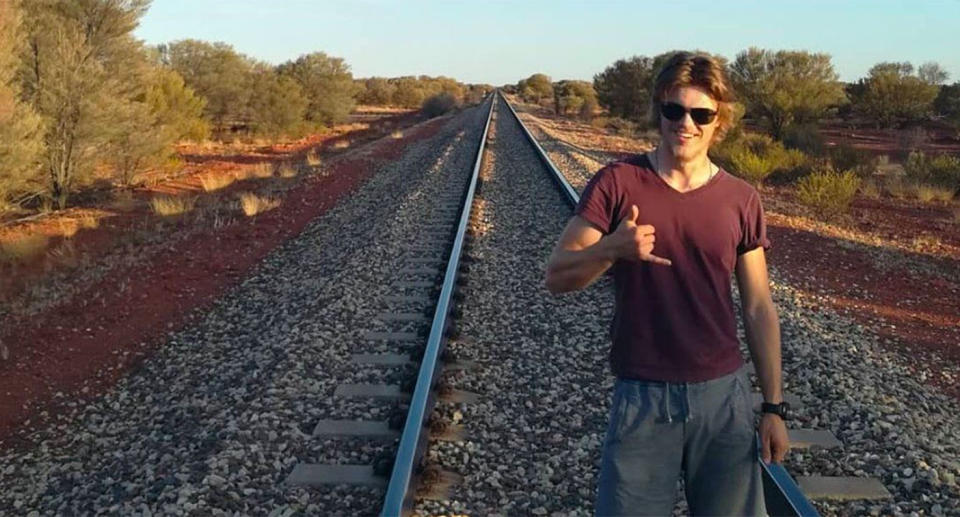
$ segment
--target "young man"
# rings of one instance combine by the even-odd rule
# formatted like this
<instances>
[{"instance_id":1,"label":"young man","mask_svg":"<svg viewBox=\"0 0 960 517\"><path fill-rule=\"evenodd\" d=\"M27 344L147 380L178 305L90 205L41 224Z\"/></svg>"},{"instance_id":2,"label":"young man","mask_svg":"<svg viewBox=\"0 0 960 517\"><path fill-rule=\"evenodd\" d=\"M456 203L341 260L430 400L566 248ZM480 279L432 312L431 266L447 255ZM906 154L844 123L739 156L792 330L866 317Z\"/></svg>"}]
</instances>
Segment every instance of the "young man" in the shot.
<instances>
[{"instance_id":1,"label":"young man","mask_svg":"<svg viewBox=\"0 0 960 517\"><path fill-rule=\"evenodd\" d=\"M564 230L547 266L546 285L554 293L583 289L612 267L616 301L610 360L616 379L609 425L603 451L596 510L598 515L669 515L674 507L677 477L683 472L689 510L696 515L765 515L763 492L757 456L749 381L739 351L730 280L735 269L745 321L747 341L766 403L759 428L763 460L781 462L788 448L782 401L779 322L770 293L764 250L770 246L757 189L713 164L706 152L731 127L733 95L720 63L706 55L683 52L674 55L657 75L650 110L662 137L656 150L605 166L588 183L575 213Z\"/></svg>"}]
</instances>

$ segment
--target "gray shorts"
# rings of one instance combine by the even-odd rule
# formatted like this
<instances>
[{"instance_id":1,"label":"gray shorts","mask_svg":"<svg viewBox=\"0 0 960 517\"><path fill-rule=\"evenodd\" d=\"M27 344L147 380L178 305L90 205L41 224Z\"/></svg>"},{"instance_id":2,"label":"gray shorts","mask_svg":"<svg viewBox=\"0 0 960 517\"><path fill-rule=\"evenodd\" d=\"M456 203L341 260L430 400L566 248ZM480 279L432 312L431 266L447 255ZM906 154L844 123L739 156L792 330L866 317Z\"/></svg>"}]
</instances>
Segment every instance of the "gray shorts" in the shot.
<instances>
[{"instance_id":1,"label":"gray shorts","mask_svg":"<svg viewBox=\"0 0 960 517\"><path fill-rule=\"evenodd\" d=\"M694 515L765 515L762 482L756 447L754 418L746 369L741 367L738 371L717 379L695 383L671 383L618 379L615 385L610 420L602 455L596 510L597 515L671 515L675 505L677 482L682 472L690 512Z\"/></svg>"}]
</instances>

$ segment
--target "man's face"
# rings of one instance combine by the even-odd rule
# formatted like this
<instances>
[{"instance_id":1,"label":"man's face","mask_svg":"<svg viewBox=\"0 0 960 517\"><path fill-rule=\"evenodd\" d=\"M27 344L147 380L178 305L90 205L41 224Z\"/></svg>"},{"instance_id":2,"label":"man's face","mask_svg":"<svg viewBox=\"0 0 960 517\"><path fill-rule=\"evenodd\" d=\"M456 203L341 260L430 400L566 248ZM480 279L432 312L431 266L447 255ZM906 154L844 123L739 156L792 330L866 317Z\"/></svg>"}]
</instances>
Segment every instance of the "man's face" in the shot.
<instances>
[{"instance_id":1,"label":"man's face","mask_svg":"<svg viewBox=\"0 0 960 517\"><path fill-rule=\"evenodd\" d=\"M668 93L664 101L679 104L688 110L679 121L670 121L661 114L660 119L660 128L661 140L673 157L679 162L686 162L705 155L712 141L717 125L716 117L708 124L700 125L693 121L689 112L690 108L706 108L714 111L718 110L718 103L705 91L697 87L684 86L675 88Z\"/></svg>"}]
</instances>

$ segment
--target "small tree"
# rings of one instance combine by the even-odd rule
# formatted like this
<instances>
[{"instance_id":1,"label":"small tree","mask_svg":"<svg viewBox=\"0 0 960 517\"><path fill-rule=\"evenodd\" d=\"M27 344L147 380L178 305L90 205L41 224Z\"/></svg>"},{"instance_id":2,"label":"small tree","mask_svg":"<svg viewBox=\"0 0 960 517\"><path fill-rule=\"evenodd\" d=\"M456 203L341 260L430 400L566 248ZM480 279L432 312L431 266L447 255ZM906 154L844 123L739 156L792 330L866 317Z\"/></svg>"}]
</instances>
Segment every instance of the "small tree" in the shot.
<instances>
[{"instance_id":1,"label":"small tree","mask_svg":"<svg viewBox=\"0 0 960 517\"><path fill-rule=\"evenodd\" d=\"M937 63L932 61L920 65L917 72L918 77L925 82L932 85L940 85L947 81L950 75Z\"/></svg>"},{"instance_id":2,"label":"small tree","mask_svg":"<svg viewBox=\"0 0 960 517\"><path fill-rule=\"evenodd\" d=\"M260 135L275 136L297 132L304 121L304 116L309 102L302 93L301 86L291 77L279 75L265 65L261 65L254 74L252 82L252 93L249 108L249 116L253 132Z\"/></svg>"},{"instance_id":3,"label":"small tree","mask_svg":"<svg viewBox=\"0 0 960 517\"><path fill-rule=\"evenodd\" d=\"M549 99L554 97L553 85L550 78L542 73L536 73L518 83L518 88L525 101L538 104L544 99Z\"/></svg>"},{"instance_id":4,"label":"small tree","mask_svg":"<svg viewBox=\"0 0 960 517\"><path fill-rule=\"evenodd\" d=\"M557 83L553 89L554 95L554 109L556 114L561 115L567 115L571 114L580 115L586 105L590 104L587 109L591 110L597 106L596 97L596 93L591 83L584 81L564 80Z\"/></svg>"},{"instance_id":5,"label":"small tree","mask_svg":"<svg viewBox=\"0 0 960 517\"><path fill-rule=\"evenodd\" d=\"M421 108L421 112L428 118L433 118L444 114L456 107L457 101L452 94L444 92L435 95L425 100Z\"/></svg>"},{"instance_id":6,"label":"small tree","mask_svg":"<svg viewBox=\"0 0 960 517\"><path fill-rule=\"evenodd\" d=\"M941 116L960 133L960 82L956 82L950 85L942 85L934 102L934 109L937 114Z\"/></svg>"},{"instance_id":7,"label":"small tree","mask_svg":"<svg viewBox=\"0 0 960 517\"><path fill-rule=\"evenodd\" d=\"M128 102L118 104L112 114L110 123L106 125L107 136L103 156L104 161L112 165L122 185L129 185L135 182L136 175L149 169L170 169L180 164L175 155L174 143L184 139L203 140L209 133L209 125L202 117L204 101L194 95L193 91L185 86L184 82L177 72L162 65L145 65L137 82L141 91Z\"/></svg>"},{"instance_id":8,"label":"small tree","mask_svg":"<svg viewBox=\"0 0 960 517\"><path fill-rule=\"evenodd\" d=\"M128 105L138 90L140 77L146 62L141 45L130 35L148 6L146 0L79 0L72 2L58 2L51 0L37 0L25 4L27 43L23 55L21 75L25 93L35 109L45 120L43 167L47 173L50 196L60 208L65 208L72 188L92 172L101 145L111 138L114 118L132 113Z\"/></svg>"},{"instance_id":9,"label":"small tree","mask_svg":"<svg viewBox=\"0 0 960 517\"><path fill-rule=\"evenodd\" d=\"M383 106L391 104L397 87L384 78L370 78L363 81L364 88L358 97L358 101L363 104L372 105Z\"/></svg>"},{"instance_id":10,"label":"small tree","mask_svg":"<svg viewBox=\"0 0 960 517\"><path fill-rule=\"evenodd\" d=\"M860 113L873 120L878 127L892 128L896 126L920 121L929 116L940 88L913 74L913 67L909 62L895 63L883 62L872 67L867 78L862 80L862 95L855 100L855 107Z\"/></svg>"},{"instance_id":11,"label":"small tree","mask_svg":"<svg viewBox=\"0 0 960 517\"><path fill-rule=\"evenodd\" d=\"M401 77L395 79L396 90L393 95L393 104L402 107L413 108L421 106L423 102L427 97L427 93L417 79L413 77Z\"/></svg>"},{"instance_id":12,"label":"small tree","mask_svg":"<svg viewBox=\"0 0 960 517\"><path fill-rule=\"evenodd\" d=\"M315 52L301 56L295 60L286 62L278 67L278 73L292 78L299 84L308 102L306 117L308 121L319 124L329 125L343 122L356 105L354 97L355 89L350 68L342 58L332 57L322 52Z\"/></svg>"},{"instance_id":13,"label":"small tree","mask_svg":"<svg viewBox=\"0 0 960 517\"><path fill-rule=\"evenodd\" d=\"M199 141L208 138L210 130L210 124L203 116L206 101L186 85L182 77L173 69L163 66L157 66L151 70L143 100L150 108L151 112L156 116L157 123L170 128L173 134L174 141L185 140Z\"/></svg>"},{"instance_id":14,"label":"small tree","mask_svg":"<svg viewBox=\"0 0 960 517\"><path fill-rule=\"evenodd\" d=\"M188 87L205 100L204 114L213 124L214 128L219 135L223 135L231 125L244 121L250 97L252 74L252 60L236 52L230 45L220 42L211 43L189 39L158 46L162 62L178 72Z\"/></svg>"},{"instance_id":15,"label":"small tree","mask_svg":"<svg viewBox=\"0 0 960 517\"><path fill-rule=\"evenodd\" d=\"M31 182L37 179L39 160L42 150L42 126L40 117L35 113L31 106L21 101L19 84L14 80L19 63L18 52L22 49L21 16L17 3L10 0L0 0L0 213L11 204L16 204L17 199L27 191Z\"/></svg>"},{"instance_id":16,"label":"small tree","mask_svg":"<svg viewBox=\"0 0 960 517\"><path fill-rule=\"evenodd\" d=\"M625 118L637 122L645 121L647 114L654 72L652 59L645 56L634 56L628 59L619 59L602 72L594 76L593 84L599 104L608 110L612 116Z\"/></svg>"},{"instance_id":17,"label":"small tree","mask_svg":"<svg viewBox=\"0 0 960 517\"><path fill-rule=\"evenodd\" d=\"M847 102L843 87L839 81L828 54L781 50L776 52L763 49L751 48L740 53L730 67L731 79L738 93L746 104L747 112L765 121L773 137L781 140L785 127L795 123L801 124L816 122L831 108Z\"/></svg>"}]
</instances>

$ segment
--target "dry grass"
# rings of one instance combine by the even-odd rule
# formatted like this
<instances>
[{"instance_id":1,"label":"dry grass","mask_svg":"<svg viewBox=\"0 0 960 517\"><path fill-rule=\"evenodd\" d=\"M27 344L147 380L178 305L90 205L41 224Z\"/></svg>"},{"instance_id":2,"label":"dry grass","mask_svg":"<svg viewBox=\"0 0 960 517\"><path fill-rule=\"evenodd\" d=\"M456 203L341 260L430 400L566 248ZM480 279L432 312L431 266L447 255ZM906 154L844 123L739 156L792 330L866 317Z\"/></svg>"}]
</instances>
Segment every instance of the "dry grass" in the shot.
<instances>
[{"instance_id":1,"label":"dry grass","mask_svg":"<svg viewBox=\"0 0 960 517\"><path fill-rule=\"evenodd\" d=\"M0 261L7 263L25 263L43 252L47 247L49 240L48 236L41 234L33 234L24 236L8 241L0 242Z\"/></svg>"},{"instance_id":2,"label":"dry grass","mask_svg":"<svg viewBox=\"0 0 960 517\"><path fill-rule=\"evenodd\" d=\"M943 202L949 202L953 197L953 189L935 185L920 184L916 186L916 192L917 198L924 202L936 201Z\"/></svg>"},{"instance_id":3,"label":"dry grass","mask_svg":"<svg viewBox=\"0 0 960 517\"><path fill-rule=\"evenodd\" d=\"M240 195L240 205L242 210L246 216L251 217L264 212L274 209L280 205L280 200L268 197L261 197L253 193L246 192Z\"/></svg>"},{"instance_id":4,"label":"dry grass","mask_svg":"<svg viewBox=\"0 0 960 517\"><path fill-rule=\"evenodd\" d=\"M333 144L333 148L336 149L344 149L350 147L351 143L352 142L348 139L344 139L338 141Z\"/></svg>"},{"instance_id":5,"label":"dry grass","mask_svg":"<svg viewBox=\"0 0 960 517\"><path fill-rule=\"evenodd\" d=\"M279 176L282 178L288 179L296 177L298 173L297 169L290 164L286 163L281 165L278 171Z\"/></svg>"},{"instance_id":6,"label":"dry grass","mask_svg":"<svg viewBox=\"0 0 960 517\"><path fill-rule=\"evenodd\" d=\"M192 211L196 202L196 198L192 197L168 196L156 196L150 200L151 207L154 213L161 216L177 216Z\"/></svg>"},{"instance_id":7,"label":"dry grass","mask_svg":"<svg viewBox=\"0 0 960 517\"><path fill-rule=\"evenodd\" d=\"M932 248L936 248L940 246L941 243L938 237L927 235L922 235L913 238L912 244L914 249L920 251Z\"/></svg>"},{"instance_id":8,"label":"dry grass","mask_svg":"<svg viewBox=\"0 0 960 517\"><path fill-rule=\"evenodd\" d=\"M953 222L959 224L960 224L960 205L955 205L952 209L953 218Z\"/></svg>"},{"instance_id":9,"label":"dry grass","mask_svg":"<svg viewBox=\"0 0 960 517\"><path fill-rule=\"evenodd\" d=\"M391 133L391 138L395 139L399 139L403 138L404 134L402 130L396 130Z\"/></svg>"},{"instance_id":10,"label":"dry grass","mask_svg":"<svg viewBox=\"0 0 960 517\"><path fill-rule=\"evenodd\" d=\"M881 189L875 180L866 180L861 183L860 188L860 194L867 198L874 199L878 199L881 195Z\"/></svg>"},{"instance_id":11,"label":"dry grass","mask_svg":"<svg viewBox=\"0 0 960 517\"><path fill-rule=\"evenodd\" d=\"M321 165L321 160L318 152L316 148L312 148L307 154L306 159L309 166L314 167Z\"/></svg>"},{"instance_id":12,"label":"dry grass","mask_svg":"<svg viewBox=\"0 0 960 517\"><path fill-rule=\"evenodd\" d=\"M211 192L222 189L232 184L236 179L236 177L232 175L211 173L207 173L200 175L199 179L202 187L205 192Z\"/></svg>"},{"instance_id":13,"label":"dry grass","mask_svg":"<svg viewBox=\"0 0 960 517\"><path fill-rule=\"evenodd\" d=\"M273 177L274 168L272 164L268 162L261 162L251 167L249 171L252 177L261 179Z\"/></svg>"},{"instance_id":14,"label":"dry grass","mask_svg":"<svg viewBox=\"0 0 960 517\"><path fill-rule=\"evenodd\" d=\"M73 237L80 230L80 226L76 220L70 219L60 220L58 222L60 229L59 233L64 237L69 239Z\"/></svg>"},{"instance_id":15,"label":"dry grass","mask_svg":"<svg viewBox=\"0 0 960 517\"><path fill-rule=\"evenodd\" d=\"M60 234L64 237L68 239L72 238L81 229L94 229L99 227L99 220L93 215L87 213L76 218L64 219L57 220L60 228Z\"/></svg>"}]
</instances>

